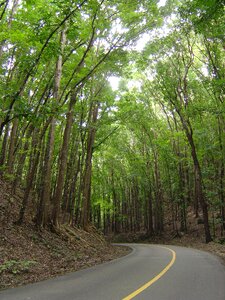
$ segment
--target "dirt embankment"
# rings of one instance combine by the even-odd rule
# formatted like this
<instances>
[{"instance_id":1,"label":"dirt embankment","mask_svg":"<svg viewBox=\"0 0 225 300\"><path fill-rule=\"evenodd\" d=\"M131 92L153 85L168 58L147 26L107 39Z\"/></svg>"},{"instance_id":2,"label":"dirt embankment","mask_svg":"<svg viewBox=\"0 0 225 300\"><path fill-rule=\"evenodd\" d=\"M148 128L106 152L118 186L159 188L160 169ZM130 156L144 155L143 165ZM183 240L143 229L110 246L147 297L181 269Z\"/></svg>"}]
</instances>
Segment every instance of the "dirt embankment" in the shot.
<instances>
[{"instance_id":1,"label":"dirt embankment","mask_svg":"<svg viewBox=\"0 0 225 300\"><path fill-rule=\"evenodd\" d=\"M17 219L23 192L18 190L16 195L12 195L10 187L7 183L0 181L0 289L12 287L42 280L69 272L78 270L104 262L111 260L129 253L130 249L122 247L114 247L107 243L103 236L94 227L90 227L88 232L66 225L62 226L58 234L53 233L47 230L37 231L32 221L34 214L30 208L26 215L25 222L21 227L14 224Z\"/></svg>"}]
</instances>

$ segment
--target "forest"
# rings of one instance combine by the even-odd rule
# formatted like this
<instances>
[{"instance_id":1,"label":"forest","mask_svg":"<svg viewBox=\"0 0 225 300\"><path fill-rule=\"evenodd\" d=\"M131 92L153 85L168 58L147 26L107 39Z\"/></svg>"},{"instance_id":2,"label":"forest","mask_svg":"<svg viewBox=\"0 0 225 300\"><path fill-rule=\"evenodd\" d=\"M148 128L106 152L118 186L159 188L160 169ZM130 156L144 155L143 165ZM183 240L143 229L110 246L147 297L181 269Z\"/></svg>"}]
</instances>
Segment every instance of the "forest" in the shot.
<instances>
[{"instance_id":1,"label":"forest","mask_svg":"<svg viewBox=\"0 0 225 300\"><path fill-rule=\"evenodd\" d=\"M19 187L23 192L23 198L15 224L22 225L29 206L34 210L33 221L37 228L57 232L63 223L87 230L91 223L106 235L133 232L145 232L148 236L161 235L168 226L175 232L189 232L188 215L194 214L196 221L203 224L205 243L217 238L225 238L225 195L224 191L225 125L224 95L225 89L225 12L223 0L109 0L1 0L0 5L0 175L3 180L10 183L14 193Z\"/></svg>"}]
</instances>

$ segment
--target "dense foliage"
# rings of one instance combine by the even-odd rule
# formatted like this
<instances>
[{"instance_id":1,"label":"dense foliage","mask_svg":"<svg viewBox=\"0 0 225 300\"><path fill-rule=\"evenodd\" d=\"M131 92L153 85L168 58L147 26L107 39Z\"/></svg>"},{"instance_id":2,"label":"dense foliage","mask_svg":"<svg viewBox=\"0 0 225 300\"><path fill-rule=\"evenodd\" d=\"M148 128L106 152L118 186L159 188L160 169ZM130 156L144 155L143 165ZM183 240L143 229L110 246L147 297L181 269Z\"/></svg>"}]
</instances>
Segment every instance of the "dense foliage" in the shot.
<instances>
[{"instance_id":1,"label":"dense foliage","mask_svg":"<svg viewBox=\"0 0 225 300\"><path fill-rule=\"evenodd\" d=\"M204 224L206 242L210 241L219 232L223 236L225 228L224 178L224 78L225 72L224 57L224 5L222 0L167 1L164 6L161 1L121 1L93 0L87 1L7 0L0 3L0 114L1 176L10 181L14 191L19 187L24 189L24 197L17 223L23 223L28 205L32 205L36 212L34 221L39 228L45 226L57 230L61 223L68 222L87 229L90 221L107 233L115 232L144 231L151 235L162 233L165 227L170 223L174 231L188 231L188 214L192 211ZM113 90L109 82L114 77L120 78L119 88Z\"/></svg>"}]
</instances>

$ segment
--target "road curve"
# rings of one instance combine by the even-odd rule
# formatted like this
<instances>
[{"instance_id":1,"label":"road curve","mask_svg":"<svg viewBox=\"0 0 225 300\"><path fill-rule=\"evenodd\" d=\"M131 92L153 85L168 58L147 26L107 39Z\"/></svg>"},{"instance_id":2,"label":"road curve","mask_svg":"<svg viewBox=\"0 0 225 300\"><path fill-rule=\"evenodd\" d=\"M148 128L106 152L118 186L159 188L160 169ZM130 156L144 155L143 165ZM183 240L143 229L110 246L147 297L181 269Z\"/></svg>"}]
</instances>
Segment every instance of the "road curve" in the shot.
<instances>
[{"instance_id":1,"label":"road curve","mask_svg":"<svg viewBox=\"0 0 225 300\"><path fill-rule=\"evenodd\" d=\"M137 244L129 244L133 250L129 255L104 264L41 282L17 288L5 290L0 292L0 300L89 300L118 300L141 299L166 300L225 300L225 268L216 257L208 253L193 249L171 246L166 247L157 245Z\"/></svg>"}]
</instances>

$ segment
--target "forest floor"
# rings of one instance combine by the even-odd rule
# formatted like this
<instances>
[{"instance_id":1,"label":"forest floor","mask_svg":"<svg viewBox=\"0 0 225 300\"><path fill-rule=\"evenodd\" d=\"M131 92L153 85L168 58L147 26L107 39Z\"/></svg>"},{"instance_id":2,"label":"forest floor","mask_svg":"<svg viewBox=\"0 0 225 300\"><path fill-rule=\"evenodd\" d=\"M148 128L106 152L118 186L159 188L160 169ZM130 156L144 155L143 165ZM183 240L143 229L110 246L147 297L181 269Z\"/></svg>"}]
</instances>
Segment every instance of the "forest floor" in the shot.
<instances>
[{"instance_id":1,"label":"forest floor","mask_svg":"<svg viewBox=\"0 0 225 300\"><path fill-rule=\"evenodd\" d=\"M212 242L206 245L203 238L204 234L202 225L194 225L196 221L193 216L189 216L190 229L189 234L184 234L177 236L167 227L166 232L162 237L148 237L144 234L137 234L129 233L108 237L108 242L98 230L92 225L87 232L77 228L66 225L62 225L58 234L46 230L38 231L33 222L34 214L28 206L24 224L20 226L13 224L17 219L23 193L19 189L16 194L11 194L10 185L0 180L0 289L8 288L39 281L99 264L128 254L131 250L127 247L111 246L109 242L135 242L161 244L170 244L195 248L213 253L222 258L225 264L225 245L218 242Z\"/></svg>"},{"instance_id":2,"label":"forest floor","mask_svg":"<svg viewBox=\"0 0 225 300\"><path fill-rule=\"evenodd\" d=\"M8 184L0 180L0 289L8 288L39 281L92 266L126 255L131 251L130 248L115 246L111 246L104 238L94 227L90 227L88 232L81 230L81 229L65 225L60 228L60 232L56 234L46 230L37 231L32 221L33 215L28 211L23 225L19 226L14 224L17 219L21 200L22 192L18 190L16 195L12 195Z\"/></svg>"}]
</instances>

